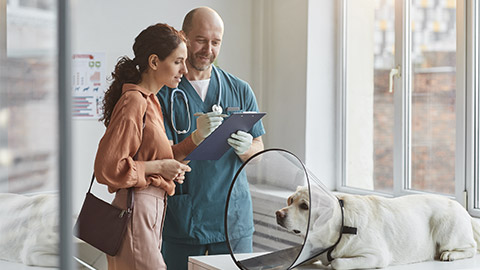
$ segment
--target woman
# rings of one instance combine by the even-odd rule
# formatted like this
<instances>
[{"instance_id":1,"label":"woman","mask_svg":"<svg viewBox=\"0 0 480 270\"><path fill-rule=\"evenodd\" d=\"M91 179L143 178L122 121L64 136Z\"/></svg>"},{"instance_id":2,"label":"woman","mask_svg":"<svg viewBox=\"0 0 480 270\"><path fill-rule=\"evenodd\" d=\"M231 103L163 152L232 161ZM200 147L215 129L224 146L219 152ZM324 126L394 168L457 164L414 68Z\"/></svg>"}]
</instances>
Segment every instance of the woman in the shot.
<instances>
[{"instance_id":1,"label":"woman","mask_svg":"<svg viewBox=\"0 0 480 270\"><path fill-rule=\"evenodd\" d=\"M101 120L107 128L105 133L99 144L94 169L98 182L108 185L109 192L116 192L113 204L119 207L126 208L127 188L134 187L134 210L121 246L116 256L107 256L109 269L166 269L161 253L163 221L165 213L167 195L173 195L175 191L175 182L182 183L190 167L180 161L196 146L190 137L179 145L171 146L165 133L162 112L156 93L164 86L175 88L187 70L185 63L187 55L186 40L182 33L165 24L156 24L144 29L136 38L133 47L135 58L132 60L125 56L118 61L112 74L113 80L104 97L104 114Z\"/></svg>"}]
</instances>

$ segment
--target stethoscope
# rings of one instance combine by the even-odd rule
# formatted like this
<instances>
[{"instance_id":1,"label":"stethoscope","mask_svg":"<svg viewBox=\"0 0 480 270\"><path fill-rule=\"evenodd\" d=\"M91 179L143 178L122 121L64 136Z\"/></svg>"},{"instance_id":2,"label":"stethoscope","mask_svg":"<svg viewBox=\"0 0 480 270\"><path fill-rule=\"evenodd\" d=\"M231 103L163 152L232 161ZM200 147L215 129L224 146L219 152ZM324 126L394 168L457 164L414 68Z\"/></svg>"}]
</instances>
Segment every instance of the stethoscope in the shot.
<instances>
[{"instance_id":1,"label":"stethoscope","mask_svg":"<svg viewBox=\"0 0 480 270\"><path fill-rule=\"evenodd\" d=\"M189 111L188 100L185 91L178 88L176 88L172 91L170 100L171 108L170 112L171 118L171 123L174 130L177 134L185 134L189 132L191 127L190 110ZM181 94L185 103L185 105L187 110L188 120L188 128L185 130L179 130L176 128L176 124L174 122L174 113L173 115L174 109L174 99L175 95L177 92ZM218 98L217 103L212 106L212 111L220 114L223 112L223 108L220 106L220 102L222 93L222 88L219 73L215 66L212 63L212 68L214 71L217 78L219 90Z\"/></svg>"}]
</instances>

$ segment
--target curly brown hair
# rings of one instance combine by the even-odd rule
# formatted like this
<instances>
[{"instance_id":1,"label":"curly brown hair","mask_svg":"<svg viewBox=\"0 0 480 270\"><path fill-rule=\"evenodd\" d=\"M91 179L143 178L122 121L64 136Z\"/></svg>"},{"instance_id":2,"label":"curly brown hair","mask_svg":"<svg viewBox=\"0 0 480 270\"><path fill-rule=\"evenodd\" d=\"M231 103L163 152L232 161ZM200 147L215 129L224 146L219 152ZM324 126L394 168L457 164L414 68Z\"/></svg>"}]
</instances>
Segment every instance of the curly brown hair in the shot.
<instances>
[{"instance_id":1,"label":"curly brown hair","mask_svg":"<svg viewBox=\"0 0 480 270\"><path fill-rule=\"evenodd\" d=\"M122 93L122 84L129 83L137 84L141 82L141 75L148 69L148 59L150 55L154 54L162 61L166 59L182 42L186 44L186 39L183 33L178 31L167 24L158 23L150 26L143 30L135 39L133 47L135 58L131 59L126 56L119 58L114 70L111 74L111 84L105 93L103 101L103 115L98 121L103 121L106 128L109 125L113 110Z\"/></svg>"}]
</instances>

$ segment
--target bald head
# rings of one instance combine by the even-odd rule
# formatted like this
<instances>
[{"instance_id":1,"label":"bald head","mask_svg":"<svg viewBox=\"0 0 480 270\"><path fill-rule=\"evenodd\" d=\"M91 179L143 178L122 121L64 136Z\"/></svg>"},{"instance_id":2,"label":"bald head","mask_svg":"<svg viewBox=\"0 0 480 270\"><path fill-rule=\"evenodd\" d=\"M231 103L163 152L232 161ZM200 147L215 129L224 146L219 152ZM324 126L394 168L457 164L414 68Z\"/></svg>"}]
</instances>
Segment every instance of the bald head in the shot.
<instances>
[{"instance_id":1,"label":"bald head","mask_svg":"<svg viewBox=\"0 0 480 270\"><path fill-rule=\"evenodd\" d=\"M216 11L211 8L207 7L199 7L190 11L185 17L183 23L182 30L188 35L192 30L195 26L202 27L214 27L221 30L223 35L224 23L220 16Z\"/></svg>"},{"instance_id":2,"label":"bald head","mask_svg":"<svg viewBox=\"0 0 480 270\"><path fill-rule=\"evenodd\" d=\"M185 17L182 29L186 36L188 41L187 44L188 55L187 60L187 66L190 72L186 75L188 80L199 80L209 78L211 70L211 65L216 59L220 51L223 37L224 29L223 21L216 11L208 7L200 7L190 11Z\"/></svg>"}]
</instances>

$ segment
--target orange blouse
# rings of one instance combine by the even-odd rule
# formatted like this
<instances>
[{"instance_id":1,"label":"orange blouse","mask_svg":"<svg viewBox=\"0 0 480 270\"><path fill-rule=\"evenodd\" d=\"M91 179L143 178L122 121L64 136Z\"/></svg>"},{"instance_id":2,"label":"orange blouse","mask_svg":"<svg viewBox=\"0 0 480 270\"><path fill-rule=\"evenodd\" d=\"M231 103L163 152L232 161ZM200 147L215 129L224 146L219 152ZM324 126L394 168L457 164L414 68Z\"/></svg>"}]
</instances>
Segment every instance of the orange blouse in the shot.
<instances>
[{"instance_id":1,"label":"orange blouse","mask_svg":"<svg viewBox=\"0 0 480 270\"><path fill-rule=\"evenodd\" d=\"M172 147L165 133L162 111L156 95L135 84L123 84L122 95L115 106L108 127L99 143L95 161L94 170L97 181L108 186L109 192L115 192L119 189L132 187L145 188L150 185L158 186L163 189L171 196L175 191L175 183L171 180L165 180L159 175L152 175L146 176L144 161L178 158L183 158L196 147L190 137ZM146 112L144 129L143 126L143 116ZM138 150L137 160L133 159Z\"/></svg>"}]
</instances>

